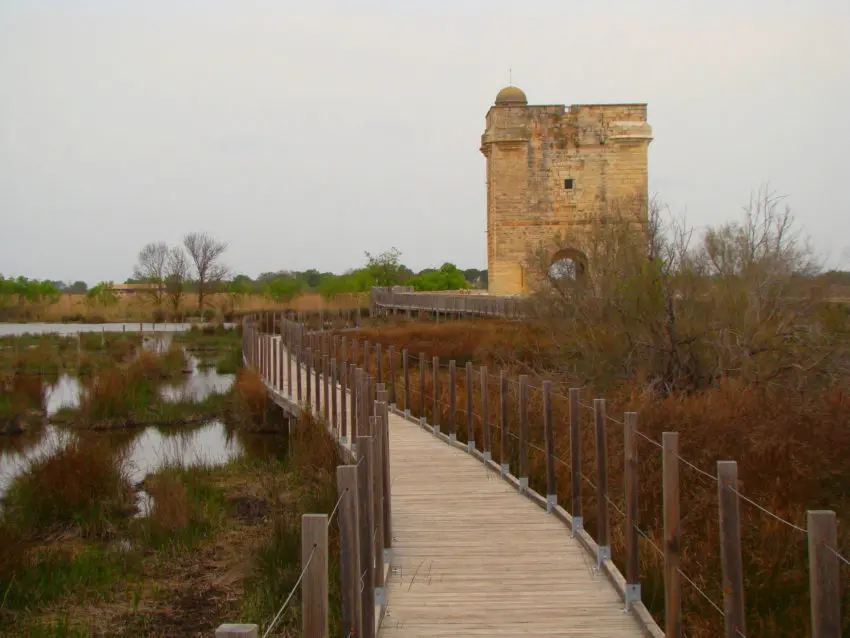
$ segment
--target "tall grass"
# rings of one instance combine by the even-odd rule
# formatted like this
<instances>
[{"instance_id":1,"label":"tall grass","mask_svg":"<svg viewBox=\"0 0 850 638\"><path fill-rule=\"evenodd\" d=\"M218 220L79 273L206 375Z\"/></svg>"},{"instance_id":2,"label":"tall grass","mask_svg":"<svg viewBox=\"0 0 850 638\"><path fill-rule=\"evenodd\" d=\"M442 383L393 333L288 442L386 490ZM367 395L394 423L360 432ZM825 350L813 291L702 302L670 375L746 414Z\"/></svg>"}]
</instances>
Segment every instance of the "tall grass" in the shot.
<instances>
[{"instance_id":1,"label":"tall grass","mask_svg":"<svg viewBox=\"0 0 850 638\"><path fill-rule=\"evenodd\" d=\"M54 454L42 456L31 461L26 471L12 482L6 495L2 523L26 537L42 537L50 533L71 528L79 529L83 536L101 536L112 529L113 523L131 514L135 508L134 494L122 460L113 456L105 445L92 442L73 441Z\"/></svg>"},{"instance_id":2,"label":"tall grass","mask_svg":"<svg viewBox=\"0 0 850 638\"><path fill-rule=\"evenodd\" d=\"M713 475L718 460L738 460L741 493L804 529L806 509L834 509L840 522L850 516L850 394L834 388L802 393L778 392L730 380L711 390L658 398L636 380L605 392L588 387L581 390L582 503L587 531L596 536L596 457L592 399L607 394L607 413L621 422L623 411L638 411L638 429L658 443L664 431L680 432L680 456ZM546 476L544 449L541 380L544 376L535 374L534 362L546 348L532 330L508 329L503 343L492 342L492 323L421 327L407 326L359 333L374 343L405 345L402 335L411 337L410 353L427 352L424 415L433 423L433 380L430 356L475 360L472 425L479 450L483 445L480 363L488 363L488 409L493 457L499 460L500 440L498 363L503 360L512 380L509 384L508 449L512 473L518 473L518 372L532 373L529 394L530 487L545 494ZM805 536L742 502L741 508L748 636L797 636L809 633L807 546ZM681 463L682 569L716 602L721 602L717 484ZM663 547L662 484L661 458L659 449L639 437L639 525L657 547ZM577 382L567 374L554 378L553 415L555 439L558 502L571 510L571 480L568 388ZM686 634L698 638L722 635L722 619L688 582L682 584ZM663 625L664 589L661 557L648 541L640 539L642 598ZM611 420L606 425L610 501L623 511L623 426ZM466 442L468 424L466 375L458 366L455 386L457 438ZM404 406L401 366L397 365L397 403L420 415L418 362L410 361L411 406ZM613 559L624 570L624 521L610 505ZM438 418L444 432L449 424L449 374L444 367L439 374ZM850 555L850 526L839 523L839 550ZM474 333L465 339L465 348L442 345L442 335L462 335ZM844 588L841 608L850 609L850 588ZM845 633L850 630L850 615L845 614ZM390 367L385 359L383 366L385 378ZM514 356L527 351L529 359Z\"/></svg>"}]
</instances>

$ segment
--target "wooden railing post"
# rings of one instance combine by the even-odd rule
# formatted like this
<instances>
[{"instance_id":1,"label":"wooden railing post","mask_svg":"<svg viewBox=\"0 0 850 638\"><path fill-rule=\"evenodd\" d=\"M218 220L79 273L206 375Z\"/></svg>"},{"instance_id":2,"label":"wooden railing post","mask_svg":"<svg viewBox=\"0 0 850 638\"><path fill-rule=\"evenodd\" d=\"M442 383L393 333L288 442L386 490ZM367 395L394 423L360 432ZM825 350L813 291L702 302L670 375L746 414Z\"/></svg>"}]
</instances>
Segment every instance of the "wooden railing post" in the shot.
<instances>
[{"instance_id":1,"label":"wooden railing post","mask_svg":"<svg viewBox=\"0 0 850 638\"><path fill-rule=\"evenodd\" d=\"M324 386L323 393L323 400L324 416L325 420L329 422L331 421L330 408L330 387L329 369L330 367L328 354L323 354L322 361L322 374Z\"/></svg>"},{"instance_id":2,"label":"wooden railing post","mask_svg":"<svg viewBox=\"0 0 850 638\"><path fill-rule=\"evenodd\" d=\"M306 569L301 583L302 597L302 614L303 626L302 635L306 638L326 638L329 634L329 605L328 552L328 514L303 514L301 532L302 542L302 569Z\"/></svg>"},{"instance_id":3,"label":"wooden railing post","mask_svg":"<svg viewBox=\"0 0 850 638\"><path fill-rule=\"evenodd\" d=\"M509 431L508 414L508 395L509 393L508 380L504 370L500 370L500 375L500 472L503 479L510 471L510 464L509 457L510 451L509 439L510 435Z\"/></svg>"},{"instance_id":4,"label":"wooden railing post","mask_svg":"<svg viewBox=\"0 0 850 638\"><path fill-rule=\"evenodd\" d=\"M663 432L662 437L664 544L665 619L665 638L680 638L682 634L681 607L681 583L678 572L680 561L680 510L678 448L678 432Z\"/></svg>"},{"instance_id":5,"label":"wooden railing post","mask_svg":"<svg viewBox=\"0 0 850 638\"><path fill-rule=\"evenodd\" d=\"M547 496L547 512L551 513L557 505L557 490L554 463L554 427L552 417L552 412L551 391L552 383L549 379L542 382L542 392L543 412L545 444Z\"/></svg>"},{"instance_id":6,"label":"wooden railing post","mask_svg":"<svg viewBox=\"0 0 850 638\"><path fill-rule=\"evenodd\" d=\"M372 438L368 436L358 436L356 445L358 460L358 519L360 550L362 626L360 635L367 638L375 638L375 600L373 538L374 527L372 497Z\"/></svg>"},{"instance_id":7,"label":"wooden railing post","mask_svg":"<svg viewBox=\"0 0 850 638\"><path fill-rule=\"evenodd\" d=\"M342 611L342 636L362 636L362 621L360 588L361 578L359 532L357 513L358 493L357 465L337 466L337 483L340 502L339 516Z\"/></svg>"},{"instance_id":8,"label":"wooden railing post","mask_svg":"<svg viewBox=\"0 0 850 638\"><path fill-rule=\"evenodd\" d=\"M363 399L362 394L362 370L353 363L350 366L350 379L352 380L351 395L351 439L353 443L356 443L359 437L366 434L364 425L361 421L361 404Z\"/></svg>"},{"instance_id":9,"label":"wooden railing post","mask_svg":"<svg viewBox=\"0 0 850 638\"><path fill-rule=\"evenodd\" d=\"M315 380L315 414L320 417L321 407L321 362L322 364L320 349L317 347L311 359L314 370Z\"/></svg>"},{"instance_id":10,"label":"wooden railing post","mask_svg":"<svg viewBox=\"0 0 850 638\"><path fill-rule=\"evenodd\" d=\"M465 366L466 378L467 412L467 449L470 454L476 449L475 417L474 414L474 390L473 365L471 361L468 361Z\"/></svg>"},{"instance_id":11,"label":"wooden railing post","mask_svg":"<svg viewBox=\"0 0 850 638\"><path fill-rule=\"evenodd\" d=\"M343 355L340 372L341 373L340 386L340 424L341 440L344 444L349 442L348 435L348 426L347 421L349 401L348 397L349 393L347 391L349 377L348 372L349 367L345 357L345 338L342 342Z\"/></svg>"},{"instance_id":12,"label":"wooden railing post","mask_svg":"<svg viewBox=\"0 0 850 638\"><path fill-rule=\"evenodd\" d=\"M420 390L419 413L419 417L426 417L425 390L425 376L426 372L425 357L425 352L420 352L419 358L420 382Z\"/></svg>"},{"instance_id":13,"label":"wooden railing post","mask_svg":"<svg viewBox=\"0 0 850 638\"><path fill-rule=\"evenodd\" d=\"M569 391L570 405L570 431L571 453L571 499L572 531L574 535L584 530L582 511L581 492L581 484L582 472L581 468L580 427L580 402L579 389L572 387Z\"/></svg>"},{"instance_id":14,"label":"wooden railing post","mask_svg":"<svg viewBox=\"0 0 850 638\"><path fill-rule=\"evenodd\" d=\"M383 494L384 554L384 562L387 564L392 564L392 503L390 463L389 418L390 414L389 407L386 402L382 402L382 408L383 414L382 425L383 429L382 434L383 461L382 468Z\"/></svg>"},{"instance_id":15,"label":"wooden railing post","mask_svg":"<svg viewBox=\"0 0 850 638\"><path fill-rule=\"evenodd\" d=\"M449 365L449 438L452 442L456 440L456 360L450 360Z\"/></svg>"},{"instance_id":16,"label":"wooden railing post","mask_svg":"<svg viewBox=\"0 0 850 638\"><path fill-rule=\"evenodd\" d=\"M520 487L523 491L528 488L529 463L528 452L528 375L520 375L519 380L519 410L520 414L519 435L519 481Z\"/></svg>"},{"instance_id":17,"label":"wooden railing post","mask_svg":"<svg viewBox=\"0 0 850 638\"><path fill-rule=\"evenodd\" d=\"M286 373L287 393L290 398L292 398L293 385L292 382L292 353L291 330L291 326L288 332L289 339L286 348Z\"/></svg>"},{"instance_id":18,"label":"wooden railing post","mask_svg":"<svg viewBox=\"0 0 850 638\"><path fill-rule=\"evenodd\" d=\"M312 368L313 358L312 349L308 347L305 352L306 358L306 404L308 408L312 410Z\"/></svg>"},{"instance_id":19,"label":"wooden railing post","mask_svg":"<svg viewBox=\"0 0 850 638\"><path fill-rule=\"evenodd\" d=\"M402 353L403 380L404 402L403 407L405 412L409 417L411 408L410 399L410 384L409 369L408 352L407 348L403 348Z\"/></svg>"},{"instance_id":20,"label":"wooden railing post","mask_svg":"<svg viewBox=\"0 0 850 638\"><path fill-rule=\"evenodd\" d=\"M338 395L337 360L333 357L330 362L331 411L331 425L333 433L335 437L338 435L338 430L339 426L338 421Z\"/></svg>"},{"instance_id":21,"label":"wooden railing post","mask_svg":"<svg viewBox=\"0 0 850 638\"><path fill-rule=\"evenodd\" d=\"M607 446L605 430L606 411L605 399L594 399L594 407L597 465L596 471L597 487L596 493L597 503L597 541L598 547L597 566L601 567L603 561L611 559L610 546L610 527L607 497L608 499Z\"/></svg>"},{"instance_id":22,"label":"wooden railing post","mask_svg":"<svg viewBox=\"0 0 850 638\"><path fill-rule=\"evenodd\" d=\"M366 375L370 375L370 368L369 364L370 352L370 344L369 340L364 340L363 347L363 365L364 371Z\"/></svg>"},{"instance_id":23,"label":"wooden railing post","mask_svg":"<svg viewBox=\"0 0 850 638\"><path fill-rule=\"evenodd\" d=\"M625 604L628 611L634 603L641 601L641 590L639 574L638 517L638 473L637 424L637 412L627 412L624 416L624 477L625 511L626 576Z\"/></svg>"},{"instance_id":24,"label":"wooden railing post","mask_svg":"<svg viewBox=\"0 0 850 638\"><path fill-rule=\"evenodd\" d=\"M432 399L433 428L434 434L438 434L440 431L439 404L439 381L440 365L438 356L433 356L432 361L433 396Z\"/></svg>"},{"instance_id":25,"label":"wooden railing post","mask_svg":"<svg viewBox=\"0 0 850 638\"><path fill-rule=\"evenodd\" d=\"M302 400L302 368L303 362L302 347L300 337L300 329L299 332L299 340L295 347L296 349L296 369L295 373L296 381L297 401L300 406Z\"/></svg>"},{"instance_id":26,"label":"wooden railing post","mask_svg":"<svg viewBox=\"0 0 850 638\"><path fill-rule=\"evenodd\" d=\"M383 383L383 368L382 351L382 347L380 343L377 343L375 347L376 363L376 382L379 384Z\"/></svg>"},{"instance_id":27,"label":"wooden railing post","mask_svg":"<svg viewBox=\"0 0 850 638\"><path fill-rule=\"evenodd\" d=\"M840 638L842 632L841 609L840 567L837 553L837 527L835 511L826 510L808 510L807 515L808 547L809 561L812 638Z\"/></svg>"},{"instance_id":28,"label":"wooden railing post","mask_svg":"<svg viewBox=\"0 0 850 638\"><path fill-rule=\"evenodd\" d=\"M491 435L489 419L488 378L488 371L486 366L482 365L480 371L480 383L481 419L483 431L483 457L484 461L488 461L492 459L491 446Z\"/></svg>"},{"instance_id":29,"label":"wooden railing post","mask_svg":"<svg viewBox=\"0 0 850 638\"><path fill-rule=\"evenodd\" d=\"M392 406L397 406L396 383L396 354L395 347L391 345L389 348L389 401Z\"/></svg>"},{"instance_id":30,"label":"wooden railing post","mask_svg":"<svg viewBox=\"0 0 850 638\"><path fill-rule=\"evenodd\" d=\"M733 461L717 461L719 514L722 572L722 585L724 604L726 638L736 638L740 635L746 635L742 561L741 552L739 502L737 492L737 463Z\"/></svg>"},{"instance_id":31,"label":"wooden railing post","mask_svg":"<svg viewBox=\"0 0 850 638\"><path fill-rule=\"evenodd\" d=\"M370 433L373 441L372 454L372 472L374 536L372 541L375 560L375 576L374 581L376 589L376 599L375 604L386 604L383 562L384 533L383 518L383 465L382 416L376 415L370 418ZM380 412L376 404L375 411Z\"/></svg>"}]
</instances>

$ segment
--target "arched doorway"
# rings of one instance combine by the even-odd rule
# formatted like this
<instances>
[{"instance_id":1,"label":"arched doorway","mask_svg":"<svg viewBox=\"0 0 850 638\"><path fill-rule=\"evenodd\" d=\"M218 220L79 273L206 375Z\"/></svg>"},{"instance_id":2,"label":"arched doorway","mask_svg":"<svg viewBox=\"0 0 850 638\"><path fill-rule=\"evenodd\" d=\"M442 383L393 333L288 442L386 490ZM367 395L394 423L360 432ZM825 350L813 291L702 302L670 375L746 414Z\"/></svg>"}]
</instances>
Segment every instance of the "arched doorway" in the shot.
<instances>
[{"instance_id":1,"label":"arched doorway","mask_svg":"<svg viewBox=\"0 0 850 638\"><path fill-rule=\"evenodd\" d=\"M587 259L585 255L576 249L567 248L560 250L553 255L548 272L549 278L554 281L574 281L582 279L585 275L587 270Z\"/></svg>"}]
</instances>

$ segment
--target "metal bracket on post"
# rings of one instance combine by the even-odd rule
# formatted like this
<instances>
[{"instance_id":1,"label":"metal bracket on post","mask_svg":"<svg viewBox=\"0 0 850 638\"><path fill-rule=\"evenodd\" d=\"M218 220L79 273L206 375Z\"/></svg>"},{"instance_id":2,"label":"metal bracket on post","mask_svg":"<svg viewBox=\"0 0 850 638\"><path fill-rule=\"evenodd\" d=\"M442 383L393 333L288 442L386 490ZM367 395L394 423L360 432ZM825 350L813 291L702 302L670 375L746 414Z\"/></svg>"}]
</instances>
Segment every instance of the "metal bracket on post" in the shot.
<instances>
[{"instance_id":1,"label":"metal bracket on post","mask_svg":"<svg viewBox=\"0 0 850 638\"><path fill-rule=\"evenodd\" d=\"M410 413L410 409L406 409L405 408L404 413L405 418L410 419L411 414Z\"/></svg>"},{"instance_id":2,"label":"metal bracket on post","mask_svg":"<svg viewBox=\"0 0 850 638\"><path fill-rule=\"evenodd\" d=\"M521 477L518 479L520 490L520 492L523 493L528 489L528 477Z\"/></svg>"},{"instance_id":3,"label":"metal bracket on post","mask_svg":"<svg viewBox=\"0 0 850 638\"><path fill-rule=\"evenodd\" d=\"M345 445L348 444L348 436L346 435L347 436L342 436L340 439L341 444Z\"/></svg>"},{"instance_id":4,"label":"metal bracket on post","mask_svg":"<svg viewBox=\"0 0 850 638\"><path fill-rule=\"evenodd\" d=\"M624 593L625 605L625 611L627 612L631 610L631 606L635 603L641 602L641 584L626 584Z\"/></svg>"},{"instance_id":5,"label":"metal bracket on post","mask_svg":"<svg viewBox=\"0 0 850 638\"><path fill-rule=\"evenodd\" d=\"M485 451L482 453L482 457L485 463L486 462L492 460L492 456L490 451Z\"/></svg>"},{"instance_id":6,"label":"metal bracket on post","mask_svg":"<svg viewBox=\"0 0 850 638\"><path fill-rule=\"evenodd\" d=\"M583 517L579 516L572 516L572 536L573 538L584 530L583 521Z\"/></svg>"},{"instance_id":7,"label":"metal bracket on post","mask_svg":"<svg viewBox=\"0 0 850 638\"><path fill-rule=\"evenodd\" d=\"M423 429L427 428L427 422L426 417L420 417L420 427L424 428Z\"/></svg>"},{"instance_id":8,"label":"metal bracket on post","mask_svg":"<svg viewBox=\"0 0 850 638\"><path fill-rule=\"evenodd\" d=\"M440 433L440 427L438 424L433 426L432 431L434 435L434 436L438 436Z\"/></svg>"},{"instance_id":9,"label":"metal bracket on post","mask_svg":"<svg viewBox=\"0 0 850 638\"><path fill-rule=\"evenodd\" d=\"M611 551L610 546L599 546L597 553L597 568L601 570L602 563L606 560L611 560Z\"/></svg>"},{"instance_id":10,"label":"metal bracket on post","mask_svg":"<svg viewBox=\"0 0 850 638\"><path fill-rule=\"evenodd\" d=\"M386 605L386 591L384 587L375 587L375 605L383 606ZM380 566L381 570L384 566Z\"/></svg>"},{"instance_id":11,"label":"metal bracket on post","mask_svg":"<svg viewBox=\"0 0 850 638\"><path fill-rule=\"evenodd\" d=\"M547 513L551 513L557 505L557 494L548 494L547 497Z\"/></svg>"},{"instance_id":12,"label":"metal bracket on post","mask_svg":"<svg viewBox=\"0 0 850 638\"><path fill-rule=\"evenodd\" d=\"M467 444L467 452L472 455L475 449L475 441L468 441Z\"/></svg>"},{"instance_id":13,"label":"metal bracket on post","mask_svg":"<svg viewBox=\"0 0 850 638\"><path fill-rule=\"evenodd\" d=\"M500 467L500 476L504 479L510 472L510 468L509 464L505 463L503 463Z\"/></svg>"},{"instance_id":14,"label":"metal bracket on post","mask_svg":"<svg viewBox=\"0 0 850 638\"><path fill-rule=\"evenodd\" d=\"M392 548L385 548L383 551L383 563L386 564L392 565L393 552Z\"/></svg>"},{"instance_id":15,"label":"metal bracket on post","mask_svg":"<svg viewBox=\"0 0 850 638\"><path fill-rule=\"evenodd\" d=\"M457 438L456 433L449 433L449 442L451 443L456 442Z\"/></svg>"}]
</instances>

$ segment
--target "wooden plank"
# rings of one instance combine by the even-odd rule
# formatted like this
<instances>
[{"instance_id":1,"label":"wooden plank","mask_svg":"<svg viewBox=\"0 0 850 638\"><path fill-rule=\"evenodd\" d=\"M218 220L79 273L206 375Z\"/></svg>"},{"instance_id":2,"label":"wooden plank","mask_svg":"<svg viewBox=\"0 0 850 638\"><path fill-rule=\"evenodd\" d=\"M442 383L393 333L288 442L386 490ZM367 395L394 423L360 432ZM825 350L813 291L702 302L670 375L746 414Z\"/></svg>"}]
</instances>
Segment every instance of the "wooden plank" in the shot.
<instances>
[{"instance_id":1,"label":"wooden plank","mask_svg":"<svg viewBox=\"0 0 850 638\"><path fill-rule=\"evenodd\" d=\"M837 527L835 511L826 510L808 510L807 515L808 547L809 557L810 589L812 638L840 638L842 632L841 611L840 564L836 553L837 543Z\"/></svg>"},{"instance_id":2,"label":"wooden plank","mask_svg":"<svg viewBox=\"0 0 850 638\"><path fill-rule=\"evenodd\" d=\"M377 343L375 347L376 367L376 383L380 384L383 383L383 366L382 347L380 343Z\"/></svg>"},{"instance_id":3,"label":"wooden plank","mask_svg":"<svg viewBox=\"0 0 850 638\"><path fill-rule=\"evenodd\" d=\"M302 636L309 638L327 638L329 634L329 605L328 552L328 514L303 514L301 520L302 560L302 570L306 570L301 582Z\"/></svg>"},{"instance_id":4,"label":"wooden plank","mask_svg":"<svg viewBox=\"0 0 850 638\"><path fill-rule=\"evenodd\" d=\"M608 579L591 569L592 559L577 542L570 540L563 523L483 471L480 462L397 416L390 415L393 516L393 574L387 581L389 606L380 631L383 638L411 638L421 636L569 636L633 638L646 635L633 614L622 614L622 600ZM464 489L446 489L446 477L452 477L452 483Z\"/></svg>"},{"instance_id":5,"label":"wooden plank","mask_svg":"<svg viewBox=\"0 0 850 638\"><path fill-rule=\"evenodd\" d=\"M678 432L663 432L662 437L662 452L664 539L665 623L665 638L682 638L681 600L681 583L678 571L680 562L681 533L680 524L679 470L678 459Z\"/></svg>"},{"instance_id":6,"label":"wooden plank","mask_svg":"<svg viewBox=\"0 0 850 638\"><path fill-rule=\"evenodd\" d=\"M258 625L254 624L236 624L228 623L220 625L216 630L215 638L258 638Z\"/></svg>"},{"instance_id":7,"label":"wooden plank","mask_svg":"<svg viewBox=\"0 0 850 638\"><path fill-rule=\"evenodd\" d=\"M739 507L739 500L737 494L737 463L733 461L717 461L720 536L721 548L722 583L724 605L726 638L736 638L741 634L746 635L743 578L741 551Z\"/></svg>"}]
</instances>

